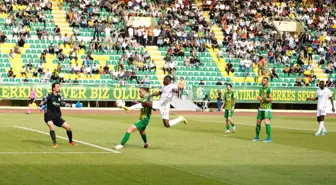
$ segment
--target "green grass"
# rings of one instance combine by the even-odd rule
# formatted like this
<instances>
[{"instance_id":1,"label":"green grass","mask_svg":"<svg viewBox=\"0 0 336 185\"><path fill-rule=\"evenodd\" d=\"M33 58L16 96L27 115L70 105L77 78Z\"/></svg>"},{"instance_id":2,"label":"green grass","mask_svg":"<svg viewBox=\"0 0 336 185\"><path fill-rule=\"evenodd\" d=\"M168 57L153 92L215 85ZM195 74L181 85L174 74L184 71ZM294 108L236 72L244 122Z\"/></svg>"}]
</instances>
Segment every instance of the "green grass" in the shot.
<instances>
[{"instance_id":1,"label":"green grass","mask_svg":"<svg viewBox=\"0 0 336 185\"><path fill-rule=\"evenodd\" d=\"M144 150L140 134L134 133L130 140L120 154L109 153L104 150L81 144L75 147L70 146L66 140L58 139L59 148L52 148L50 136L13 127L21 126L47 132L48 129L44 123L42 114L25 115L21 114L0 114L1 118L0 127L0 185L7 185L65 184L74 185L82 185L123 184L127 185L140 184L153 185L170 184L179 185L188 184L199 185L203 184L246 185L318 185L331 185L336 183L336 117L329 116L326 120L326 126L329 132L326 136L320 137L314 136L317 125L314 117L275 117L272 121L273 143L250 142L255 135L255 117L234 117L237 125L237 134L224 135L224 121L223 116L185 116L189 121L188 125L181 124L168 129L163 126L160 118L155 115L147 129L147 135L152 147ZM103 147L110 148L119 143L127 127L137 120L137 115L118 115L68 114L63 117L72 127L75 139L98 145ZM58 128L55 133L60 136L66 137L65 131ZM262 129L261 139L266 138L264 125ZM41 154L33 152L59 152Z\"/></svg>"}]
</instances>

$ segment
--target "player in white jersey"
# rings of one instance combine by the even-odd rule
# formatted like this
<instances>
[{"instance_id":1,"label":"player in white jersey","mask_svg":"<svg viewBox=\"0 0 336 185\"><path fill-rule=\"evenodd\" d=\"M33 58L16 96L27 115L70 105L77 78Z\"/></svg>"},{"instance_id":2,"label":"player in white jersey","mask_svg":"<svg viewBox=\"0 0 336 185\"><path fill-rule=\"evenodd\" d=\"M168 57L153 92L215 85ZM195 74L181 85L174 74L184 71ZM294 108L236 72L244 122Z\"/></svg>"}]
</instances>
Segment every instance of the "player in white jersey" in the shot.
<instances>
[{"instance_id":1,"label":"player in white jersey","mask_svg":"<svg viewBox=\"0 0 336 185\"><path fill-rule=\"evenodd\" d=\"M172 120L169 120L170 103L172 101L174 93L178 93L178 88L176 84L172 84L172 80L171 76L167 75L166 77L165 75L163 82L164 86L160 89L161 90L150 95L150 97L159 96L161 97L158 101L154 101L139 103L129 107L124 106L123 108L126 110L130 110L139 109L143 107L149 107L155 110L159 110L160 111L164 126L166 127L170 127L175 125L181 122L183 122L187 125L187 121L184 117L180 116L179 117Z\"/></svg>"},{"instance_id":2,"label":"player in white jersey","mask_svg":"<svg viewBox=\"0 0 336 185\"><path fill-rule=\"evenodd\" d=\"M320 136L322 131L322 136L324 136L327 132L324 125L324 119L326 115L327 109L328 100L330 100L332 105L332 111L335 112L335 110L332 96L331 92L327 87L326 89L324 81L319 82L319 87L317 90L314 98L307 98L307 101L317 101L317 119L319 126L318 130L315 134L315 136Z\"/></svg>"}]
</instances>

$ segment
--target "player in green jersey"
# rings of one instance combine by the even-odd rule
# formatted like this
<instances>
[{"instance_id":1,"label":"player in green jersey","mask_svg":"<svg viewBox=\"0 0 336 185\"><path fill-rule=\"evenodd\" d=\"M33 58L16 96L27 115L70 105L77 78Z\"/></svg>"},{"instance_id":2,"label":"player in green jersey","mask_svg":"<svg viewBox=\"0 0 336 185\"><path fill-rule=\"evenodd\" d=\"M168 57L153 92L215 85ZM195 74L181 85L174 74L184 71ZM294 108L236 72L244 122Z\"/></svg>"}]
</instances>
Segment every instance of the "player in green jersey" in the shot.
<instances>
[{"instance_id":1,"label":"player in green jersey","mask_svg":"<svg viewBox=\"0 0 336 185\"><path fill-rule=\"evenodd\" d=\"M144 107L140 109L140 117L138 121L134 124L129 126L123 138L122 137L121 143L115 146L114 148L120 150L118 149L122 149L125 144L126 144L130 137L131 133L138 131L139 131L143 141L144 141L144 148L148 148L150 145L151 144L147 143L147 137L145 131L148 124L149 124L152 111L152 108L146 107ZM150 101L150 97L148 93L150 89L143 87L142 86L139 90L139 94L142 99L142 102L146 102Z\"/></svg>"},{"instance_id":2,"label":"player in green jersey","mask_svg":"<svg viewBox=\"0 0 336 185\"><path fill-rule=\"evenodd\" d=\"M230 123L232 127L232 132L234 133L236 132L236 128L233 122L232 116L233 116L236 99L236 97L235 93L232 89L232 85L230 84L227 85L227 90L224 94L224 103L221 108L222 110L224 107L224 117L226 120L226 129L225 133L229 134L230 132Z\"/></svg>"},{"instance_id":3,"label":"player in green jersey","mask_svg":"<svg viewBox=\"0 0 336 185\"><path fill-rule=\"evenodd\" d=\"M270 121L272 118L272 113L271 111L272 107L271 103L273 100L272 94L272 90L269 86L269 79L266 77L265 76L262 80L262 86L259 91L259 96L257 96L257 100L260 101L260 106L258 110L257 120L256 131L256 137L251 141L259 141L259 135L261 128L261 124L264 119L264 121L266 126L266 130L267 136L266 140L263 141L266 142L271 142L271 128Z\"/></svg>"}]
</instances>

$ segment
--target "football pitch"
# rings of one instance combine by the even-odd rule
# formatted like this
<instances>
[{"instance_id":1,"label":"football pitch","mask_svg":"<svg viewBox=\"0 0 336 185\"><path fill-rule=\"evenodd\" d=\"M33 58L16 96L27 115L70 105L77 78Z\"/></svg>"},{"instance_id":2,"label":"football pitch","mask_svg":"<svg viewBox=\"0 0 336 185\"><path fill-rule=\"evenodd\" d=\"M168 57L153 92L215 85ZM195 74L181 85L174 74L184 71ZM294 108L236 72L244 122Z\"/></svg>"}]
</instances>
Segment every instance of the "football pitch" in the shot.
<instances>
[{"instance_id":1,"label":"football pitch","mask_svg":"<svg viewBox=\"0 0 336 185\"><path fill-rule=\"evenodd\" d=\"M138 114L120 114L112 112L108 114L85 114L71 113L62 116L72 127L74 139L79 141L78 146L72 146L66 141L67 136L64 129L56 128L56 135L64 138L57 138L59 148L52 148L48 129L43 120L43 114L37 113L30 115L15 113L1 113L0 130L0 185L40 185L44 184L53 185L65 184L72 185L101 185L105 184L122 185L144 184L149 185L203 185L215 184L232 185L328 185L336 184L336 117L330 115L326 119L327 136L314 137L317 127L316 118L312 115L290 116L274 115L272 121L273 143L251 142L255 135L256 113L250 116L236 115L234 117L237 128L237 133L224 135L224 119L222 115L184 115L189 121L188 125L180 124L168 129L164 127L159 116L154 115L147 129L147 136L152 148L144 149L139 133L133 133L128 143L120 152L113 150L113 146L119 143L127 127L138 119ZM266 139L265 128L263 124L260 139Z\"/></svg>"}]
</instances>

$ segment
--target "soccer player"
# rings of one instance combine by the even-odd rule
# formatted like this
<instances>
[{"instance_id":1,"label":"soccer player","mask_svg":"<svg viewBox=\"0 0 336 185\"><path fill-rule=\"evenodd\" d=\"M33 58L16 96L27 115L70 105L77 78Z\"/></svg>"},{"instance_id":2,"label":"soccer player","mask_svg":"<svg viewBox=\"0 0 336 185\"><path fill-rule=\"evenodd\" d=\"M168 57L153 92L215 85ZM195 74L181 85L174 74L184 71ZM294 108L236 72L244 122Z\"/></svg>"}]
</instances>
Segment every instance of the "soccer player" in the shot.
<instances>
[{"instance_id":1,"label":"soccer player","mask_svg":"<svg viewBox=\"0 0 336 185\"><path fill-rule=\"evenodd\" d=\"M126 144L130 137L131 133L138 131L139 131L140 134L144 143L144 148L147 148L151 146L149 145L151 144L147 143L147 137L145 131L148 124L149 124L152 111L152 108L148 107L143 107L142 109L141 107L140 117L138 121L134 124L129 126L124 136L121 141L122 142L114 147L114 148L118 150L123 148L125 144ZM139 90L139 94L142 99L142 102L145 102L150 101L150 97L148 93L149 92L149 88L141 87Z\"/></svg>"},{"instance_id":2,"label":"soccer player","mask_svg":"<svg viewBox=\"0 0 336 185\"><path fill-rule=\"evenodd\" d=\"M31 110L32 106L36 99L36 92L34 90L33 86L31 86L30 91L29 102L27 115L28 114L32 113L31 112Z\"/></svg>"},{"instance_id":3,"label":"soccer player","mask_svg":"<svg viewBox=\"0 0 336 185\"><path fill-rule=\"evenodd\" d=\"M327 131L324 125L324 119L326 115L328 98L329 99L330 99L332 106L332 111L335 112L334 104L331 92L325 85L324 81L320 81L319 83L319 87L316 92L314 98L307 98L307 101L317 101L317 121L319 125L319 127L316 133L315 132L315 136L320 136L322 131L322 136L324 136L327 132Z\"/></svg>"},{"instance_id":4,"label":"soccer player","mask_svg":"<svg viewBox=\"0 0 336 185\"><path fill-rule=\"evenodd\" d=\"M270 142L272 141L271 136L271 128L270 121L272 117L272 113L271 110L272 106L271 103L273 100L272 94L272 90L269 86L269 80L267 77L263 77L262 82L262 86L259 91L259 96L257 96L257 100L260 101L260 106L258 110L257 120L256 129L256 135L254 139L251 141L259 141L259 134L261 130L261 124L263 120L264 120L266 127L267 138L262 142Z\"/></svg>"},{"instance_id":5,"label":"soccer player","mask_svg":"<svg viewBox=\"0 0 336 185\"><path fill-rule=\"evenodd\" d=\"M156 110L157 108L160 111L164 126L168 128L177 124L181 122L183 122L187 125L187 121L184 117L180 116L179 117L172 120L169 120L170 103L171 102L173 97L173 93L178 93L178 88L176 84L172 84L172 78L170 75L166 75L168 76L165 76L163 82L164 86L160 89L161 90L150 95L151 98L155 96L160 96L160 97L159 101L148 101L136 104L130 107L128 107L124 106L123 108L128 111L136 109L140 109L144 107L148 107Z\"/></svg>"},{"instance_id":6,"label":"soccer player","mask_svg":"<svg viewBox=\"0 0 336 185\"><path fill-rule=\"evenodd\" d=\"M232 89L232 85L231 84L227 84L227 90L224 94L224 103L221 108L222 110L224 107L224 117L226 120L226 129L225 133L229 134L230 132L230 123L232 127L232 132L234 133L236 132L236 128L233 122L232 115L233 117L235 103L236 101L236 97L235 93Z\"/></svg>"},{"instance_id":7,"label":"soccer player","mask_svg":"<svg viewBox=\"0 0 336 185\"><path fill-rule=\"evenodd\" d=\"M55 126L62 127L65 129L69 139L69 143L74 146L77 144L72 140L72 131L70 126L61 118L62 114L60 108L61 106L65 106L66 104L64 101L63 97L59 94L60 90L60 82L56 82L52 84L52 92L47 94L42 100L40 104L40 108L46 104L47 105L47 109L45 111L44 116L44 120L45 122L48 126L50 130L50 135L53 143L52 147L56 147L58 146L56 141Z\"/></svg>"}]
</instances>

